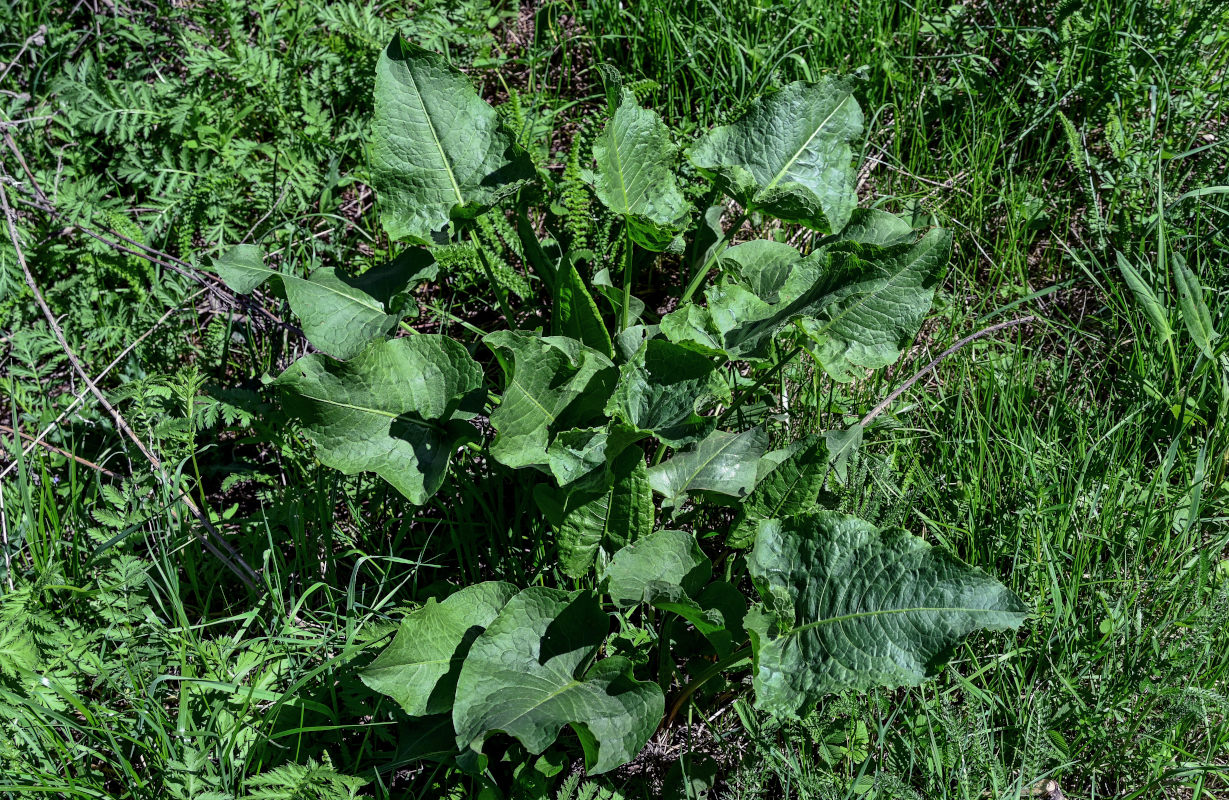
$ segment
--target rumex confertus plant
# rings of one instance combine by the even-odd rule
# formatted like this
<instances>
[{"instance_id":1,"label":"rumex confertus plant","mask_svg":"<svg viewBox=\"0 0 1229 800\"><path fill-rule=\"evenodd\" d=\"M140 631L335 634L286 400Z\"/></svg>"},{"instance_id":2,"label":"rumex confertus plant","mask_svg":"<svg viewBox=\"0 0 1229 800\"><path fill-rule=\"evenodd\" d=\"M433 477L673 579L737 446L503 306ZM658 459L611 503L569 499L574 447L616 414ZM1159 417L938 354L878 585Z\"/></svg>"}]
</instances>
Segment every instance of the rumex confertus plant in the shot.
<instances>
[{"instance_id":1,"label":"rumex confertus plant","mask_svg":"<svg viewBox=\"0 0 1229 800\"><path fill-rule=\"evenodd\" d=\"M418 505L439 489L459 445L481 447L502 466L539 475L533 498L554 533L560 571L582 590L479 582L407 614L393 640L362 675L369 687L394 699L424 730L418 754L482 772L488 736L504 733L534 755L552 746L565 726L572 727L589 773L605 772L634 759L654 731L708 681L747 669L756 706L786 718L805 714L825 693L921 683L971 630L1015 628L1026 612L1018 598L989 576L900 529L884 529L823 507L821 494L831 467L859 442L860 429L813 434L771 452L764 427L731 428L749 380L772 373L801 348L836 382L894 363L919 330L949 257L950 235L856 203L851 145L862 133L862 116L850 79L794 83L759 99L733 123L715 128L680 152L665 122L604 68L609 116L593 144L584 180L619 225L609 253L579 251L540 236L531 220L549 189L507 123L444 58L397 37L377 64L370 158L383 224L390 237L409 246L395 261L355 278L328 267L304 279L267 268L257 246L235 246L215 262L231 289L247 293L266 280L279 283L314 348L271 382L323 463L347 473L373 471ZM482 338L504 379L492 387L467 347L447 336L421 333L390 339L407 307L410 288L438 272L432 249L469 241L484 260L476 220L493 213L514 225L523 258L550 297L548 330L497 329ZM730 507L735 515L724 544L739 554L717 570L693 533L669 528L681 509L707 502ZM636 295L643 255L672 253L689 273L672 311L656 317ZM697 215L678 176L681 157L717 192L736 202L744 214L722 234L711 208ZM803 226L820 234L809 254L769 238L730 245L733 235L748 214ZM645 632L633 645L611 646L611 619ZM486 413L495 436L484 442L471 420Z\"/></svg>"}]
</instances>

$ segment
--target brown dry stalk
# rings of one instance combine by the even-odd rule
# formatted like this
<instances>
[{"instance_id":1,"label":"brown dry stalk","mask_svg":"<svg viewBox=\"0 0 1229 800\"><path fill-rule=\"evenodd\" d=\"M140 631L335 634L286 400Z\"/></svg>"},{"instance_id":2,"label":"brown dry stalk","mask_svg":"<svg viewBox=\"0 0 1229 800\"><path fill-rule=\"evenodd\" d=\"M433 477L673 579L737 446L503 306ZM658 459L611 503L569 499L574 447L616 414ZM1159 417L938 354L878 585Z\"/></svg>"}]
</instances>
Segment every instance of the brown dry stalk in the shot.
<instances>
[{"instance_id":1,"label":"brown dry stalk","mask_svg":"<svg viewBox=\"0 0 1229 800\"><path fill-rule=\"evenodd\" d=\"M864 427L890 406L893 401L906 391L915 383L935 368L942 361L976 339L1004 329L1019 325L1036 320L1033 315L1023 317L999 323L978 331L960 340L940 354L928 364L912 376L869 412L859 421L859 426Z\"/></svg>"}]
</instances>

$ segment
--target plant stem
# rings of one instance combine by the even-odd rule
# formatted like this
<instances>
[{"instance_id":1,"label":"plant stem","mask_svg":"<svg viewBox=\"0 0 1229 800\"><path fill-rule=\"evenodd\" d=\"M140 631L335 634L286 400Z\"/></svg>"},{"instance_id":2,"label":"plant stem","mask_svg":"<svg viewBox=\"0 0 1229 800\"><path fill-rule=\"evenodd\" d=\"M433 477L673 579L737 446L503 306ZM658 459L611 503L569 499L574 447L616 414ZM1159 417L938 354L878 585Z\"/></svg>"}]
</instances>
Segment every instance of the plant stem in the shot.
<instances>
[{"instance_id":1,"label":"plant stem","mask_svg":"<svg viewBox=\"0 0 1229 800\"><path fill-rule=\"evenodd\" d=\"M743 211L727 231L719 243L715 246L711 255L693 277L689 283L680 299L680 304L688 302L698 289L705 277L725 249L729 242L742 226L748 216L748 212Z\"/></svg>"},{"instance_id":2,"label":"plant stem","mask_svg":"<svg viewBox=\"0 0 1229 800\"><path fill-rule=\"evenodd\" d=\"M803 349L802 345L797 345L770 369L761 375L753 385L745 391L718 417L718 427L744 404L755 392L777 374Z\"/></svg>"},{"instance_id":3,"label":"plant stem","mask_svg":"<svg viewBox=\"0 0 1229 800\"><path fill-rule=\"evenodd\" d=\"M496 280L488 261L482 245L474 229L470 227L469 238L476 251L481 264L495 294L501 310L509 325L515 328L516 323L504 291Z\"/></svg>"},{"instance_id":4,"label":"plant stem","mask_svg":"<svg viewBox=\"0 0 1229 800\"><path fill-rule=\"evenodd\" d=\"M634 277L634 248L629 225L625 223L624 231L625 243L625 263L623 281L623 300L621 310L620 332L629 326L630 318L630 306L632 295L632 285Z\"/></svg>"},{"instance_id":5,"label":"plant stem","mask_svg":"<svg viewBox=\"0 0 1229 800\"><path fill-rule=\"evenodd\" d=\"M683 705L702 685L716 676L726 671L737 667L751 655L751 645L748 644L717 662L705 670L684 687L671 706L663 727L668 728Z\"/></svg>"}]
</instances>

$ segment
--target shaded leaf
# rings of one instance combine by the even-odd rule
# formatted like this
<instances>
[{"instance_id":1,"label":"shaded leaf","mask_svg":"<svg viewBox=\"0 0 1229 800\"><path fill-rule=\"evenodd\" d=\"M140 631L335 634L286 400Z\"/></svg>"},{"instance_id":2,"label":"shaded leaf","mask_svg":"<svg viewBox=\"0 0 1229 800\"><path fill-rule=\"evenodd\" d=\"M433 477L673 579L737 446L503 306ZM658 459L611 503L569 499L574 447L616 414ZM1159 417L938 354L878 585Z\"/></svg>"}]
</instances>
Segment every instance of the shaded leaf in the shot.
<instances>
[{"instance_id":1,"label":"shaded leaf","mask_svg":"<svg viewBox=\"0 0 1229 800\"><path fill-rule=\"evenodd\" d=\"M871 208L855 208L848 222L836 237L836 241L847 241L884 247L910 242L914 237L914 230L910 222L894 214Z\"/></svg>"},{"instance_id":2,"label":"shaded leaf","mask_svg":"<svg viewBox=\"0 0 1229 800\"><path fill-rule=\"evenodd\" d=\"M595 302L574 264L565 258L557 274L557 287L552 314L556 333L575 339L609 357L613 357L614 353L611 338Z\"/></svg>"},{"instance_id":3,"label":"shaded leaf","mask_svg":"<svg viewBox=\"0 0 1229 800\"><path fill-rule=\"evenodd\" d=\"M284 408L302 422L304 434L314 443L320 461L349 475L368 470L380 475L414 503L421 504L441 486L451 454L461 441L476 438L474 427L462 421L480 410L484 391L481 371L462 345L444 336L423 334L417 336L373 343L352 360L343 364L314 353L299 359L272 382L282 393Z\"/></svg>"},{"instance_id":4,"label":"shaded leaf","mask_svg":"<svg viewBox=\"0 0 1229 800\"><path fill-rule=\"evenodd\" d=\"M515 738L531 753L540 753L553 743L564 725L572 726L584 750L585 769L591 774L603 773L631 760L642 749L664 714L664 696L655 684L637 681L631 675L632 663L623 657L606 658L585 669L609 632L610 620L591 595L577 596L546 588L531 587L514 596L474 643L461 670L453 714L458 746L478 753L488 735L498 730Z\"/></svg>"},{"instance_id":5,"label":"shaded leaf","mask_svg":"<svg viewBox=\"0 0 1229 800\"><path fill-rule=\"evenodd\" d=\"M728 546L738 548L751 546L760 520L785 518L814 510L829 466L827 443L821 435L810 435L791 445L785 458L760 479L742 504L742 517L727 538Z\"/></svg>"},{"instance_id":6,"label":"shaded leaf","mask_svg":"<svg viewBox=\"0 0 1229 800\"><path fill-rule=\"evenodd\" d=\"M564 490L542 485L535 490L535 497L555 532L562 571L573 577L583 577L589 573L600 556L603 563L614 553L652 530L655 512L643 454L638 448L629 448L612 459L609 468L590 474Z\"/></svg>"},{"instance_id":7,"label":"shaded leaf","mask_svg":"<svg viewBox=\"0 0 1229 800\"><path fill-rule=\"evenodd\" d=\"M697 413L720 399L729 400L729 389L720 377L712 359L695 351L662 339L649 339L632 359L621 366L619 380L606 407L606 413L642 431L650 432L660 440L675 446L693 441L713 424L713 420L702 418Z\"/></svg>"},{"instance_id":8,"label":"shaded leaf","mask_svg":"<svg viewBox=\"0 0 1229 800\"><path fill-rule=\"evenodd\" d=\"M625 547L615 554L602 577L612 601L622 608L643 603L678 615L689 622L710 641L719 653L728 653L734 640L731 631L740 632L741 621L746 609L741 593L726 581L710 584L711 564L699 547L693 535L682 531L663 530L651 534Z\"/></svg>"},{"instance_id":9,"label":"shaded leaf","mask_svg":"<svg viewBox=\"0 0 1229 800\"><path fill-rule=\"evenodd\" d=\"M567 337L546 337L519 331L497 331L484 337L483 341L493 350L503 370L506 384L501 403L489 420L498 433L490 448L492 456L509 467L544 466L549 464L547 449L556 434L565 430L585 427L602 415L602 409L615 384L617 370L607 356Z\"/></svg>"}]
</instances>

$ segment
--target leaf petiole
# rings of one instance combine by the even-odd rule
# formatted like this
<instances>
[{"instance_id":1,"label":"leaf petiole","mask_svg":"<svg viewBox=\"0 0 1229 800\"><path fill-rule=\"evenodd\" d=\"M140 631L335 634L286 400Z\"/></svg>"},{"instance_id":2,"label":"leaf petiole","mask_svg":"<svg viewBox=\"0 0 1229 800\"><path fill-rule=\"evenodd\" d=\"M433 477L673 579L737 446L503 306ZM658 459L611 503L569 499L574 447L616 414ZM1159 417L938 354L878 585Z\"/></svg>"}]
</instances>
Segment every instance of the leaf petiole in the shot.
<instances>
[{"instance_id":1,"label":"leaf petiole","mask_svg":"<svg viewBox=\"0 0 1229 800\"><path fill-rule=\"evenodd\" d=\"M680 299L680 304L688 302L696 292L707 274L718 259L734 236L739 231L750 213L744 210L731 226L720 241L713 249L712 253L692 278Z\"/></svg>"}]
</instances>

